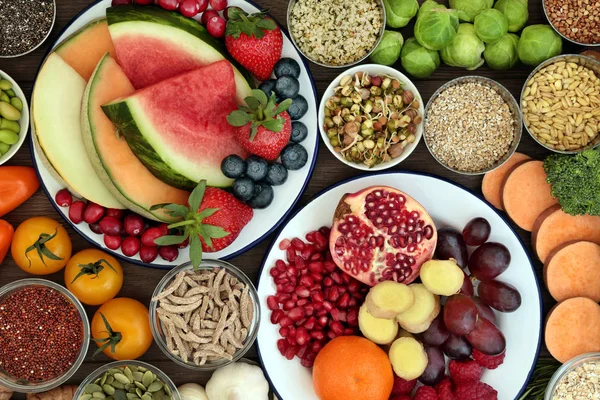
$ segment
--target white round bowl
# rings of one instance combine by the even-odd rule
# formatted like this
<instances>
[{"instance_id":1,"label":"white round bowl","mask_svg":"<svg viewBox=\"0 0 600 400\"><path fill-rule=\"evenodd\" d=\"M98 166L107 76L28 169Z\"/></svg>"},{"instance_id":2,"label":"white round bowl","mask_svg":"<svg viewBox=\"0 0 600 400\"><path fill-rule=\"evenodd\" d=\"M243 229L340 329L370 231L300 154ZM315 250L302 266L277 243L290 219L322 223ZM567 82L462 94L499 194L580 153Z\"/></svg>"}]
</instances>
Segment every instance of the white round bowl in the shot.
<instances>
[{"instance_id":1,"label":"white round bowl","mask_svg":"<svg viewBox=\"0 0 600 400\"><path fill-rule=\"evenodd\" d=\"M27 99L22 90L15 80L2 70L0 70L0 78L7 80L13 84L12 89L17 97L20 98L23 104L23 108L21 111L21 117L18 123L20 124L19 141L15 144L11 146L7 153L1 156L0 157L0 165L2 165L14 156L24 143L29 127L29 109Z\"/></svg>"},{"instance_id":2,"label":"white round bowl","mask_svg":"<svg viewBox=\"0 0 600 400\"><path fill-rule=\"evenodd\" d=\"M381 171L396 166L409 157L418 145L423 134L423 122L417 126L415 134L415 141L406 146L401 156L386 162L370 167L363 164L355 163L349 161L345 159L338 153L334 149L330 143L326 132L323 128L325 118L325 114L324 110L326 101L335 94L334 89L339 86L339 82L343 76L349 75L353 75L358 72L368 72L371 76L380 75L387 75L395 78L401 81L404 88L411 91L420 103L418 110L424 122L424 117L425 111L422 97L413 82L406 76L395 69L387 66L372 64L356 66L345 71L333 80L323 95L319 107L318 114L319 130L323 141L329 150L338 160L351 167L359 170L368 171Z\"/></svg>"}]
</instances>

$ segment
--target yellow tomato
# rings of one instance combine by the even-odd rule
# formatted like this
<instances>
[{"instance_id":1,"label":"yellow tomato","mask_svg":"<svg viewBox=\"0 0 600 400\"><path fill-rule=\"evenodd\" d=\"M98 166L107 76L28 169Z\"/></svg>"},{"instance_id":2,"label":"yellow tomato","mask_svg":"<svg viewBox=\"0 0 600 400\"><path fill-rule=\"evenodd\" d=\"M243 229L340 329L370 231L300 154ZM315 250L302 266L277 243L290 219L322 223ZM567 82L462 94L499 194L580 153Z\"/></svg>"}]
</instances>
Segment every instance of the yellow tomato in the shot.
<instances>
[{"instance_id":1,"label":"yellow tomato","mask_svg":"<svg viewBox=\"0 0 600 400\"><path fill-rule=\"evenodd\" d=\"M122 287L123 283L123 271L121 265L115 258L108 254L96 249L86 249L72 256L65 268L65 282L67 289L73 293L82 303L89 305L95 306L103 304L116 296Z\"/></svg>"},{"instance_id":2,"label":"yellow tomato","mask_svg":"<svg viewBox=\"0 0 600 400\"><path fill-rule=\"evenodd\" d=\"M91 326L92 337L104 354L115 360L131 360L139 358L148 350L153 340L149 318L149 311L143 304L136 300L128 298L115 298L102 305L96 312L92 319Z\"/></svg>"},{"instance_id":3,"label":"yellow tomato","mask_svg":"<svg viewBox=\"0 0 600 400\"><path fill-rule=\"evenodd\" d=\"M11 253L15 262L20 268L29 273L36 275L45 275L54 273L64 268L70 258L72 250L72 244L67 232L62 225L52 219L44 217L35 217L27 220L19 225L14 234L11 249Z\"/></svg>"}]
</instances>

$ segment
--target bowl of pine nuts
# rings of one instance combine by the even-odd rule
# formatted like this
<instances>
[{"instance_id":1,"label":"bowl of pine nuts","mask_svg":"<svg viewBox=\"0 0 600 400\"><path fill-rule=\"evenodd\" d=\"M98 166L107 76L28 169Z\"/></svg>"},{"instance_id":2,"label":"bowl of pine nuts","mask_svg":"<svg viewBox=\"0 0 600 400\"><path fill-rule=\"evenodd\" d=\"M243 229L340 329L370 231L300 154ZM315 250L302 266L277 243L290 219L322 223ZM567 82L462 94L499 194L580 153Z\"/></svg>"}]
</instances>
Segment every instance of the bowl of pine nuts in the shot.
<instances>
[{"instance_id":1,"label":"bowl of pine nuts","mask_svg":"<svg viewBox=\"0 0 600 400\"><path fill-rule=\"evenodd\" d=\"M531 137L542 146L551 151L564 154L574 154L600 145L600 62L583 55L567 54L554 57L539 65L528 78L522 90L520 103L525 126Z\"/></svg>"}]
</instances>

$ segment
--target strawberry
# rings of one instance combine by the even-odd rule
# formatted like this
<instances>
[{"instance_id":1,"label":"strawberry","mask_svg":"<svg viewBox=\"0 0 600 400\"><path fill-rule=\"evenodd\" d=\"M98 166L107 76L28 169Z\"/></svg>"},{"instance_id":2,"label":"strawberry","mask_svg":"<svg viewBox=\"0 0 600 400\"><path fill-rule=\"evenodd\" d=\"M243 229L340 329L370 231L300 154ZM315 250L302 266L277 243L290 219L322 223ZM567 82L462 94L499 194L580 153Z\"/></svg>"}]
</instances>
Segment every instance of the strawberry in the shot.
<instances>
[{"instance_id":1,"label":"strawberry","mask_svg":"<svg viewBox=\"0 0 600 400\"><path fill-rule=\"evenodd\" d=\"M413 400L439 400L438 394L434 388L427 386L422 386L417 389L417 390L414 397L413 396Z\"/></svg>"},{"instance_id":2,"label":"strawberry","mask_svg":"<svg viewBox=\"0 0 600 400\"><path fill-rule=\"evenodd\" d=\"M237 237L243 228L253 218L253 209L237 200L232 194L218 188L206 187L206 181L202 180L192 192L188 200L188 206L177 204L161 204L152 206L151 210L163 208L165 213L182 220L168 226L168 230L179 229L183 233L179 235L166 235L156 239L154 243L160 246L178 245L189 239L190 247L190 259L195 269L201 264L203 251L214 252L221 250L229 246Z\"/></svg>"},{"instance_id":3,"label":"strawberry","mask_svg":"<svg viewBox=\"0 0 600 400\"><path fill-rule=\"evenodd\" d=\"M475 361L471 360L460 362L455 360L451 360L449 364L449 370L450 376L452 380L455 385L459 385L465 383L477 382L480 381L483 371L481 366Z\"/></svg>"},{"instance_id":4,"label":"strawberry","mask_svg":"<svg viewBox=\"0 0 600 400\"><path fill-rule=\"evenodd\" d=\"M237 127L237 137L242 146L249 152L270 161L276 160L283 149L289 142L291 135L291 120L289 115L286 111L291 103L291 99L286 99L277 106L274 92L269 99L263 91L257 89L252 91L252 95L245 99L247 106L241 106L235 111L228 115L227 120L230 125Z\"/></svg>"},{"instance_id":5,"label":"strawberry","mask_svg":"<svg viewBox=\"0 0 600 400\"><path fill-rule=\"evenodd\" d=\"M262 12L254 14L248 15L244 13L237 13L231 17L227 23L225 35L225 41L226 47L231 56L236 60L259 80L264 81L271 77L275 64L280 60L283 46L283 36L281 30L271 18L267 17L265 12Z\"/></svg>"},{"instance_id":6,"label":"strawberry","mask_svg":"<svg viewBox=\"0 0 600 400\"><path fill-rule=\"evenodd\" d=\"M483 367L492 370L497 368L503 364L506 352L500 354L495 356L489 356L482 353L475 349L474 348L472 355L476 362Z\"/></svg>"},{"instance_id":7,"label":"strawberry","mask_svg":"<svg viewBox=\"0 0 600 400\"><path fill-rule=\"evenodd\" d=\"M490 386L482 382L473 382L459 385L456 390L457 400L497 400L497 391Z\"/></svg>"},{"instance_id":8,"label":"strawberry","mask_svg":"<svg viewBox=\"0 0 600 400\"><path fill-rule=\"evenodd\" d=\"M404 379L394 375L394 383L392 391L392 395L403 395L411 393L416 384L416 380L408 381Z\"/></svg>"},{"instance_id":9,"label":"strawberry","mask_svg":"<svg viewBox=\"0 0 600 400\"><path fill-rule=\"evenodd\" d=\"M439 396L440 400L457 400L456 394L454 392L452 381L446 376L441 382L437 384L435 388Z\"/></svg>"}]
</instances>

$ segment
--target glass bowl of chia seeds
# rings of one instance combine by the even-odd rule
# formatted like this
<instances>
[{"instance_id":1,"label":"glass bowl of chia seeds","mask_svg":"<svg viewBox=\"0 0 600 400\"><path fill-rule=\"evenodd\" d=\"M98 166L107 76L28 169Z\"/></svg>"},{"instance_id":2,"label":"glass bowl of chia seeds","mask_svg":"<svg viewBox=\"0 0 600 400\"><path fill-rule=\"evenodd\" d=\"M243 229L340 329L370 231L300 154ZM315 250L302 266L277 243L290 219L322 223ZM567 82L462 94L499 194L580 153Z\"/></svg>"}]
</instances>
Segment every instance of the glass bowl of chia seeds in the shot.
<instances>
[{"instance_id":1,"label":"glass bowl of chia seeds","mask_svg":"<svg viewBox=\"0 0 600 400\"><path fill-rule=\"evenodd\" d=\"M33 278L15 281L0 288L0 342L2 346L0 353L0 385L15 392L34 393L44 392L59 386L72 377L82 364L87 353L90 333L89 321L82 305L76 297L61 285L47 280Z\"/></svg>"},{"instance_id":2,"label":"glass bowl of chia seeds","mask_svg":"<svg viewBox=\"0 0 600 400\"><path fill-rule=\"evenodd\" d=\"M50 35L55 23L56 17L56 5L55 0L9 0L0 2L0 45L0 58L13 58L22 56L30 53L40 47Z\"/></svg>"},{"instance_id":3,"label":"glass bowl of chia seeds","mask_svg":"<svg viewBox=\"0 0 600 400\"><path fill-rule=\"evenodd\" d=\"M166 274L156 287L151 300L149 310L151 327L154 338L162 352L177 364L193 370L206 372L212 371L237 361L243 357L252 346L258 333L261 311L257 292L251 280L238 268L224 261L204 259L196 270L189 262L174 268Z\"/></svg>"},{"instance_id":4,"label":"glass bowl of chia seeds","mask_svg":"<svg viewBox=\"0 0 600 400\"><path fill-rule=\"evenodd\" d=\"M95 370L79 385L72 400L85 400L110 398L116 400L181 400L181 396L172 380L163 372L157 368L145 362L129 360L110 362Z\"/></svg>"}]
</instances>

